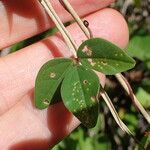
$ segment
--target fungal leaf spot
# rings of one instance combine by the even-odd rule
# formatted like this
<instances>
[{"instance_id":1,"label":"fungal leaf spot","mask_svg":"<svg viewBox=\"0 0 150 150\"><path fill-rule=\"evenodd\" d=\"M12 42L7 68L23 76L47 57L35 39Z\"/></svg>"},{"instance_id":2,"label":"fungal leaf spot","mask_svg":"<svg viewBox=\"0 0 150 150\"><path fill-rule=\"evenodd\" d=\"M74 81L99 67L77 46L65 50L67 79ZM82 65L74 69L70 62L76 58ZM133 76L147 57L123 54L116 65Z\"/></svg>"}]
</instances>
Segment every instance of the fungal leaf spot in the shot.
<instances>
[{"instance_id":1,"label":"fungal leaf spot","mask_svg":"<svg viewBox=\"0 0 150 150\"><path fill-rule=\"evenodd\" d=\"M56 73L55 72L51 72L50 74L50 78L55 78L56 77Z\"/></svg>"},{"instance_id":2,"label":"fungal leaf spot","mask_svg":"<svg viewBox=\"0 0 150 150\"><path fill-rule=\"evenodd\" d=\"M96 64L97 63L92 60L94 59L89 58L91 59L87 59L91 65L91 66L95 66Z\"/></svg>"},{"instance_id":3,"label":"fungal leaf spot","mask_svg":"<svg viewBox=\"0 0 150 150\"><path fill-rule=\"evenodd\" d=\"M44 99L46 100L43 100L43 104L47 106L50 104L48 99Z\"/></svg>"},{"instance_id":4,"label":"fungal leaf spot","mask_svg":"<svg viewBox=\"0 0 150 150\"><path fill-rule=\"evenodd\" d=\"M92 51L90 47L86 46L82 49L82 52L86 54L88 56L92 56Z\"/></svg>"},{"instance_id":5,"label":"fungal leaf spot","mask_svg":"<svg viewBox=\"0 0 150 150\"><path fill-rule=\"evenodd\" d=\"M92 102L96 103L94 102L96 102L96 97L94 96L91 97Z\"/></svg>"},{"instance_id":6,"label":"fungal leaf spot","mask_svg":"<svg viewBox=\"0 0 150 150\"><path fill-rule=\"evenodd\" d=\"M88 80L84 80L83 83L85 85L89 84L88 83Z\"/></svg>"}]
</instances>

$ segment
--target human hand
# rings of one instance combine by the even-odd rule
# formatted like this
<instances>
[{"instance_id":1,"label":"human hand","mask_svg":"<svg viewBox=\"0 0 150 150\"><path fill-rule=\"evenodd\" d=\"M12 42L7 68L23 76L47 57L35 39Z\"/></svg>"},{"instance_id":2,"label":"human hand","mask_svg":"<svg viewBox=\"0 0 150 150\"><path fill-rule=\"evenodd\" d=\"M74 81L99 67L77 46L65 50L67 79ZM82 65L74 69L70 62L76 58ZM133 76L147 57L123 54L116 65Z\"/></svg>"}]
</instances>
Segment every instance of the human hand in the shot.
<instances>
[{"instance_id":1,"label":"human hand","mask_svg":"<svg viewBox=\"0 0 150 150\"><path fill-rule=\"evenodd\" d=\"M39 69L45 62L54 57L67 56L71 56L66 45L58 33L37 43L31 45L17 52L4 57L0 58L0 128L0 150L47 150L74 130L80 123L71 113L66 110L62 103L55 104L44 110L39 110L35 108L33 101L33 96L35 79ZM34 0L0 0L0 7L0 49L1 49L24 39L32 36L54 26L52 22L46 14L38 2ZM94 0L72 0L71 3L80 16L87 16L86 19L90 24L90 28L94 36L104 38L116 44L121 47L125 47L128 41L128 28L122 16L114 10L105 7L115 0L100 0L102 1ZM76 24L72 24L67 28L74 38L77 44L81 44L82 40L84 40L85 36ZM71 19L70 15L62 8L58 1L52 1L55 7L62 20L65 22ZM100 74L101 81L104 83L104 76ZM105 9L100 10L101 8Z\"/></svg>"}]
</instances>

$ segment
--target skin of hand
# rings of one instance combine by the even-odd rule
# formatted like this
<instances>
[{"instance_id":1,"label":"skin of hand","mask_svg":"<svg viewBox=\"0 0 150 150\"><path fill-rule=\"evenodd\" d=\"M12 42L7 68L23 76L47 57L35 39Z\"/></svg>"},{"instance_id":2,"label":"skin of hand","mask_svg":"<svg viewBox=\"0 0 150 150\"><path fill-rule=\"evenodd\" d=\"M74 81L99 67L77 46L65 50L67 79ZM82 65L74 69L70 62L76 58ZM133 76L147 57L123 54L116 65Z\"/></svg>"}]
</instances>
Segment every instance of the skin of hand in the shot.
<instances>
[{"instance_id":1,"label":"skin of hand","mask_svg":"<svg viewBox=\"0 0 150 150\"><path fill-rule=\"evenodd\" d=\"M66 57L70 56L68 49L59 32L54 35L25 48L24 48L19 51L0 58L0 150L47 150L53 147L57 143L73 131L80 123L70 112L68 112L62 103L55 104L44 110L39 110L35 108L33 98L34 100L34 85L36 76L41 66L47 61L55 57ZM0 0L0 7L0 49L2 49L46 30L53 27L53 23L42 8L38 1L32 0ZM100 37L106 39L123 48L128 44L128 28L126 23L122 16L116 11L106 7L111 4L115 0L70 0L70 2L79 15L85 18L90 24L90 28L95 38L96 37ZM80 45L82 41L87 39L76 23L75 23L67 27L68 30L72 35L78 45ZM59 15L64 22L71 20L71 16L62 8L58 1L52 1L52 3ZM99 73L100 80L104 84L105 80L105 76Z\"/></svg>"}]
</instances>

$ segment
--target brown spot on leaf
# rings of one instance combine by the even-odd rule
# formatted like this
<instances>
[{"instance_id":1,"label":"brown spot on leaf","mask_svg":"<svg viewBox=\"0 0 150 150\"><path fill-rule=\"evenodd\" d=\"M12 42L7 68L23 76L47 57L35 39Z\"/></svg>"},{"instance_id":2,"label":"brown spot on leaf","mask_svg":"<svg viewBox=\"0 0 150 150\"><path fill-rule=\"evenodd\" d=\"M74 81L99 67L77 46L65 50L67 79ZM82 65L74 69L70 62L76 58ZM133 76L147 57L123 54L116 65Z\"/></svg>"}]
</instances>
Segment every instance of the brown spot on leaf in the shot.
<instances>
[{"instance_id":1,"label":"brown spot on leaf","mask_svg":"<svg viewBox=\"0 0 150 150\"><path fill-rule=\"evenodd\" d=\"M92 102L94 102L95 104L96 100L96 97L92 96L91 98Z\"/></svg>"},{"instance_id":2,"label":"brown spot on leaf","mask_svg":"<svg viewBox=\"0 0 150 150\"><path fill-rule=\"evenodd\" d=\"M96 64L92 59L88 59L88 60L92 66L95 66Z\"/></svg>"},{"instance_id":3,"label":"brown spot on leaf","mask_svg":"<svg viewBox=\"0 0 150 150\"><path fill-rule=\"evenodd\" d=\"M51 78L55 78L56 77L56 73L52 72L51 71L50 76Z\"/></svg>"},{"instance_id":4,"label":"brown spot on leaf","mask_svg":"<svg viewBox=\"0 0 150 150\"><path fill-rule=\"evenodd\" d=\"M92 56L92 51L90 47L86 46L85 46L82 51L84 54L85 52L87 56Z\"/></svg>"},{"instance_id":5,"label":"brown spot on leaf","mask_svg":"<svg viewBox=\"0 0 150 150\"><path fill-rule=\"evenodd\" d=\"M89 81L85 80L83 82L84 85L88 84L88 82Z\"/></svg>"},{"instance_id":6,"label":"brown spot on leaf","mask_svg":"<svg viewBox=\"0 0 150 150\"><path fill-rule=\"evenodd\" d=\"M43 104L48 106L49 105L49 101L50 100L46 99L43 101Z\"/></svg>"}]
</instances>

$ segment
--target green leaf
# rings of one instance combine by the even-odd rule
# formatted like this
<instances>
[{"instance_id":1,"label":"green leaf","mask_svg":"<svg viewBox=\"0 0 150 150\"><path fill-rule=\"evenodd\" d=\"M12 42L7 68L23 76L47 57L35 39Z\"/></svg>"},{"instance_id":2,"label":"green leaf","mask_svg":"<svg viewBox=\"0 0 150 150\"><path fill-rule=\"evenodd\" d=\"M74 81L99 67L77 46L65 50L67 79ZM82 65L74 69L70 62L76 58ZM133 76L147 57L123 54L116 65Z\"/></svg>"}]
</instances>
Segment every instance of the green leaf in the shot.
<instances>
[{"instance_id":1,"label":"green leaf","mask_svg":"<svg viewBox=\"0 0 150 150\"><path fill-rule=\"evenodd\" d=\"M138 117L134 114L130 113L126 113L123 119L127 125L127 126L131 131L134 135L136 131L135 131L138 125Z\"/></svg>"},{"instance_id":2,"label":"green leaf","mask_svg":"<svg viewBox=\"0 0 150 150\"><path fill-rule=\"evenodd\" d=\"M143 107L148 108L150 108L150 93L147 93L149 92L144 89L145 88L139 87L137 91L136 96L140 102L143 106Z\"/></svg>"},{"instance_id":3,"label":"green leaf","mask_svg":"<svg viewBox=\"0 0 150 150\"><path fill-rule=\"evenodd\" d=\"M143 61L150 61L150 35L147 35L143 36L135 36L131 39L129 44L128 46L129 52L133 57L137 57L139 59Z\"/></svg>"},{"instance_id":4,"label":"green leaf","mask_svg":"<svg viewBox=\"0 0 150 150\"><path fill-rule=\"evenodd\" d=\"M107 75L111 75L128 70L134 67L135 63L135 61L122 50L118 47L111 43L103 39L97 38L93 38L82 43L78 50L77 54L82 64L87 67L103 73Z\"/></svg>"},{"instance_id":5,"label":"green leaf","mask_svg":"<svg viewBox=\"0 0 150 150\"><path fill-rule=\"evenodd\" d=\"M146 63L146 67L150 70L150 60L146 62L144 63Z\"/></svg>"},{"instance_id":6,"label":"green leaf","mask_svg":"<svg viewBox=\"0 0 150 150\"><path fill-rule=\"evenodd\" d=\"M52 104L52 99L57 89L61 83L66 73L73 64L73 61L70 59L61 58L57 58L49 61L45 64L43 65L38 74L36 79L35 88L35 104L37 108L42 109L46 108L48 107L51 102Z\"/></svg>"},{"instance_id":7,"label":"green leaf","mask_svg":"<svg viewBox=\"0 0 150 150\"><path fill-rule=\"evenodd\" d=\"M69 110L71 112L83 123L86 127L91 128L95 126L97 121L98 115L98 100L97 98L100 86L99 81L99 79L95 73L91 70L87 69L82 66L74 66L76 67L72 67L68 73L66 75L62 83L61 92L62 98L65 105Z\"/></svg>"},{"instance_id":8,"label":"green leaf","mask_svg":"<svg viewBox=\"0 0 150 150\"><path fill-rule=\"evenodd\" d=\"M128 48L129 50L130 55L139 59L144 62L147 68L150 69L150 43L149 45L150 39L150 35L145 35L143 36L137 35L135 36L130 40Z\"/></svg>"},{"instance_id":9,"label":"green leaf","mask_svg":"<svg viewBox=\"0 0 150 150\"><path fill-rule=\"evenodd\" d=\"M150 94L150 78L146 78L142 80L142 82L141 87Z\"/></svg>"}]
</instances>

